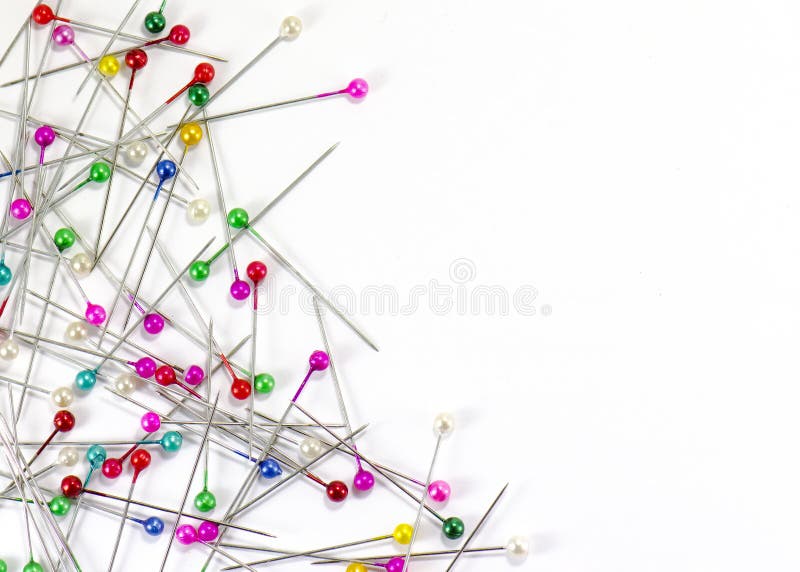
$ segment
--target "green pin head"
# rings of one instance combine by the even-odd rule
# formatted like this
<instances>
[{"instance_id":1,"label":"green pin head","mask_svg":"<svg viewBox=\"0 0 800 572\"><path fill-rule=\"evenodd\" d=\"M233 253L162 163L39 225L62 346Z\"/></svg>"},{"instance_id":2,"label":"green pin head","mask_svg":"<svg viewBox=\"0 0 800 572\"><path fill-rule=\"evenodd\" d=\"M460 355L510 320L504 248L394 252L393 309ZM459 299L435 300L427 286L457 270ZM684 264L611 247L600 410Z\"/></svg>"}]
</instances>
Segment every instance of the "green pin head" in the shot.
<instances>
[{"instance_id":1,"label":"green pin head","mask_svg":"<svg viewBox=\"0 0 800 572\"><path fill-rule=\"evenodd\" d=\"M69 228L61 228L55 232L53 239L56 246L61 253L72 246L76 239L74 231Z\"/></svg>"},{"instance_id":2,"label":"green pin head","mask_svg":"<svg viewBox=\"0 0 800 572\"><path fill-rule=\"evenodd\" d=\"M255 392L262 394L267 394L271 393L275 386L275 380L273 376L267 373L262 373L255 376L254 382Z\"/></svg>"},{"instance_id":3,"label":"green pin head","mask_svg":"<svg viewBox=\"0 0 800 572\"><path fill-rule=\"evenodd\" d=\"M204 85L199 83L190 87L187 92L187 96L191 103L198 107L201 107L206 104L210 97L209 89Z\"/></svg>"},{"instance_id":4,"label":"green pin head","mask_svg":"<svg viewBox=\"0 0 800 572\"><path fill-rule=\"evenodd\" d=\"M90 170L89 176L90 180L97 183L101 183L106 181L110 178L111 172L110 166L106 163L101 161L99 161L92 164Z\"/></svg>"},{"instance_id":5,"label":"green pin head","mask_svg":"<svg viewBox=\"0 0 800 572\"><path fill-rule=\"evenodd\" d=\"M248 225L249 221L249 216L246 210L239 208L235 208L230 210L227 216L227 221L230 226L235 229L241 229Z\"/></svg>"}]
</instances>

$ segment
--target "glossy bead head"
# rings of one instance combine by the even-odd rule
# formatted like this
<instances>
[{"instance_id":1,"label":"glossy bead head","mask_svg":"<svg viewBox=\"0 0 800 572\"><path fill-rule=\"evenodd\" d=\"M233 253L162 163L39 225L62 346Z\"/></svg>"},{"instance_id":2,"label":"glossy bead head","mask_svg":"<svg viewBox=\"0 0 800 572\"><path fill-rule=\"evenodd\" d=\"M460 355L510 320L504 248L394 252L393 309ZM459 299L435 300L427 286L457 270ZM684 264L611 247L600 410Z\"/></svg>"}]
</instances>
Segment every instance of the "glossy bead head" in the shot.
<instances>
[{"instance_id":1,"label":"glossy bead head","mask_svg":"<svg viewBox=\"0 0 800 572\"><path fill-rule=\"evenodd\" d=\"M148 147L144 142L140 141L131 144L125 148L125 156L126 160L130 165L135 166L141 165L148 153Z\"/></svg>"},{"instance_id":2,"label":"glossy bead head","mask_svg":"<svg viewBox=\"0 0 800 572\"><path fill-rule=\"evenodd\" d=\"M107 458L107 451L103 446L94 444L87 449L86 455L87 463L94 469L100 468Z\"/></svg>"},{"instance_id":3,"label":"glossy bead head","mask_svg":"<svg viewBox=\"0 0 800 572\"><path fill-rule=\"evenodd\" d=\"M435 417L433 428L435 434L442 437L446 437L451 434L455 426L455 422L453 416L448 413L441 413Z\"/></svg>"},{"instance_id":4,"label":"glossy bead head","mask_svg":"<svg viewBox=\"0 0 800 572\"><path fill-rule=\"evenodd\" d=\"M184 545L190 545L197 541L198 538L197 531L192 525L186 524L180 526L176 529L175 536L176 540L180 543Z\"/></svg>"},{"instance_id":5,"label":"glossy bead head","mask_svg":"<svg viewBox=\"0 0 800 572\"><path fill-rule=\"evenodd\" d=\"M141 472L150 465L151 461L151 456L149 452L144 449L135 449L130 458L131 466L134 468L135 474Z\"/></svg>"},{"instance_id":6,"label":"glossy bead head","mask_svg":"<svg viewBox=\"0 0 800 572\"><path fill-rule=\"evenodd\" d=\"M79 453L77 449L73 447L63 447L58 454L57 460L58 464L64 466L71 467L77 464L80 458Z\"/></svg>"},{"instance_id":7,"label":"glossy bead head","mask_svg":"<svg viewBox=\"0 0 800 572\"><path fill-rule=\"evenodd\" d=\"M34 138L37 145L43 148L47 147L53 143L56 136L55 132L52 127L45 125L38 127L34 134Z\"/></svg>"},{"instance_id":8,"label":"glossy bead head","mask_svg":"<svg viewBox=\"0 0 800 572\"><path fill-rule=\"evenodd\" d=\"M309 358L309 365L312 370L317 371L323 371L327 369L329 365L329 358L328 354L323 351L317 350L312 353Z\"/></svg>"},{"instance_id":9,"label":"glossy bead head","mask_svg":"<svg viewBox=\"0 0 800 572\"><path fill-rule=\"evenodd\" d=\"M208 219L211 211L211 204L205 199L199 198L191 201L187 206L187 217L191 223L201 223Z\"/></svg>"},{"instance_id":10,"label":"glossy bead head","mask_svg":"<svg viewBox=\"0 0 800 572\"><path fill-rule=\"evenodd\" d=\"M63 496L60 495L55 497L48 503L51 513L56 516L65 516L69 512L71 505L70 500Z\"/></svg>"},{"instance_id":11,"label":"glossy bead head","mask_svg":"<svg viewBox=\"0 0 800 572\"><path fill-rule=\"evenodd\" d=\"M68 46L73 44L75 40L75 33L72 27L66 24L62 24L54 28L52 34L52 38L55 43L60 46Z\"/></svg>"},{"instance_id":12,"label":"glossy bead head","mask_svg":"<svg viewBox=\"0 0 800 572\"><path fill-rule=\"evenodd\" d=\"M76 238L74 231L69 228L60 228L55 233L53 237L54 244L60 252L62 252L74 245Z\"/></svg>"},{"instance_id":13,"label":"glossy bead head","mask_svg":"<svg viewBox=\"0 0 800 572\"><path fill-rule=\"evenodd\" d=\"M83 391L90 391L95 385L97 380L96 373L92 370L83 370L77 373L75 379L75 384L77 388Z\"/></svg>"},{"instance_id":14,"label":"glossy bead head","mask_svg":"<svg viewBox=\"0 0 800 572\"><path fill-rule=\"evenodd\" d=\"M386 562L385 567L387 572L402 572L404 567L405 563L404 559L400 557L395 557Z\"/></svg>"},{"instance_id":15,"label":"glossy bead head","mask_svg":"<svg viewBox=\"0 0 800 572\"><path fill-rule=\"evenodd\" d=\"M530 544L527 538L520 536L514 536L510 538L505 547L507 555L512 559L516 560L517 559L521 560L528 556L530 549Z\"/></svg>"},{"instance_id":16,"label":"glossy bead head","mask_svg":"<svg viewBox=\"0 0 800 572\"><path fill-rule=\"evenodd\" d=\"M182 435L176 431L167 431L160 440L160 444L163 450L167 452L176 452L180 450L183 440Z\"/></svg>"},{"instance_id":17,"label":"glossy bead head","mask_svg":"<svg viewBox=\"0 0 800 572\"><path fill-rule=\"evenodd\" d=\"M77 278L83 278L89 275L92 269L92 261L86 253L81 252L74 255L70 261L70 267Z\"/></svg>"},{"instance_id":18,"label":"glossy bead head","mask_svg":"<svg viewBox=\"0 0 800 572\"><path fill-rule=\"evenodd\" d=\"M180 130L180 137L182 142L187 146L193 146L198 144L202 140L203 134L201 126L197 123L186 123Z\"/></svg>"},{"instance_id":19,"label":"glossy bead head","mask_svg":"<svg viewBox=\"0 0 800 572\"><path fill-rule=\"evenodd\" d=\"M210 98L210 92L206 86L198 83L190 87L187 91L187 97L192 104L198 107L202 107Z\"/></svg>"},{"instance_id":20,"label":"glossy bead head","mask_svg":"<svg viewBox=\"0 0 800 572\"><path fill-rule=\"evenodd\" d=\"M432 481L428 488L428 494L431 499L436 502L442 503L448 500L451 494L451 487L446 481L440 480Z\"/></svg>"},{"instance_id":21,"label":"glossy bead head","mask_svg":"<svg viewBox=\"0 0 800 572\"><path fill-rule=\"evenodd\" d=\"M259 464L259 470L261 475L265 478L269 479L277 477L282 474L282 470L278 462L271 458L267 458Z\"/></svg>"},{"instance_id":22,"label":"glossy bead head","mask_svg":"<svg viewBox=\"0 0 800 572\"><path fill-rule=\"evenodd\" d=\"M163 317L159 314L155 313L151 313L146 315L143 322L143 326L146 332L154 336L164 330L165 321Z\"/></svg>"},{"instance_id":23,"label":"glossy bead head","mask_svg":"<svg viewBox=\"0 0 800 572\"><path fill-rule=\"evenodd\" d=\"M11 270L4 262L0 262L0 286L4 286L10 283L13 276L13 272Z\"/></svg>"},{"instance_id":24,"label":"glossy bead head","mask_svg":"<svg viewBox=\"0 0 800 572\"><path fill-rule=\"evenodd\" d=\"M117 392L121 394L126 395L133 393L136 389L137 385L137 381L135 377L128 373L124 373L117 376L114 381L114 387Z\"/></svg>"},{"instance_id":25,"label":"glossy bead head","mask_svg":"<svg viewBox=\"0 0 800 572\"><path fill-rule=\"evenodd\" d=\"M197 531L199 540L205 542L212 542L217 538L219 534L219 528L215 523L204 521L198 526Z\"/></svg>"},{"instance_id":26,"label":"glossy bead head","mask_svg":"<svg viewBox=\"0 0 800 572\"><path fill-rule=\"evenodd\" d=\"M83 489L82 482L79 477L72 475L68 475L61 480L61 489L63 496L73 499L79 497Z\"/></svg>"},{"instance_id":27,"label":"glossy bead head","mask_svg":"<svg viewBox=\"0 0 800 572\"><path fill-rule=\"evenodd\" d=\"M159 384L163 386L167 386L172 384L176 382L177 377L175 372L173 368L167 365L162 365L156 369L155 374L155 381Z\"/></svg>"},{"instance_id":28,"label":"glossy bead head","mask_svg":"<svg viewBox=\"0 0 800 572\"><path fill-rule=\"evenodd\" d=\"M71 388L67 387L54 388L50 393L50 398L52 403L59 408L65 408L70 406L74 400L74 394Z\"/></svg>"},{"instance_id":29,"label":"glossy bead head","mask_svg":"<svg viewBox=\"0 0 800 572\"><path fill-rule=\"evenodd\" d=\"M92 164L90 168L89 177L93 182L97 183L101 183L107 181L110 177L111 173L111 169L109 165L103 161L99 161Z\"/></svg>"},{"instance_id":30,"label":"glossy bead head","mask_svg":"<svg viewBox=\"0 0 800 572\"><path fill-rule=\"evenodd\" d=\"M23 198L13 200L10 206L10 213L15 219L20 220L24 220L30 215L32 211L32 207L30 203L27 199Z\"/></svg>"},{"instance_id":31,"label":"glossy bead head","mask_svg":"<svg viewBox=\"0 0 800 572\"><path fill-rule=\"evenodd\" d=\"M148 62L148 56L142 49L134 49L129 51L125 55L125 64L132 70L139 70L145 67Z\"/></svg>"},{"instance_id":32,"label":"glossy bead head","mask_svg":"<svg viewBox=\"0 0 800 572\"><path fill-rule=\"evenodd\" d=\"M240 378L236 378L233 382L231 386L231 395L238 400L245 400L250 396L252 389L249 381Z\"/></svg>"},{"instance_id":33,"label":"glossy bead head","mask_svg":"<svg viewBox=\"0 0 800 572\"><path fill-rule=\"evenodd\" d=\"M244 300L248 298L251 290L249 284L245 281L236 279L238 280L234 280L230 287L230 294L235 300L240 301Z\"/></svg>"},{"instance_id":34,"label":"glossy bead head","mask_svg":"<svg viewBox=\"0 0 800 572\"><path fill-rule=\"evenodd\" d=\"M55 14L50 6L43 4L39 4L32 10L32 18L34 22L40 25L45 25L51 22L55 19Z\"/></svg>"},{"instance_id":35,"label":"glossy bead head","mask_svg":"<svg viewBox=\"0 0 800 572\"><path fill-rule=\"evenodd\" d=\"M336 503L342 502L348 497L348 488L344 482L340 481L331 481L326 488L326 492L327 498Z\"/></svg>"},{"instance_id":36,"label":"glossy bead head","mask_svg":"<svg viewBox=\"0 0 800 572\"><path fill-rule=\"evenodd\" d=\"M157 369L156 362L152 358L148 357L142 357L135 363L135 367L137 374L141 377L145 379L152 377L155 373Z\"/></svg>"},{"instance_id":37,"label":"glossy bead head","mask_svg":"<svg viewBox=\"0 0 800 572\"><path fill-rule=\"evenodd\" d=\"M188 384L194 386L199 385L205 378L205 373L203 369L199 366L195 365L190 365L186 370L184 376L184 381Z\"/></svg>"},{"instance_id":38,"label":"glossy bead head","mask_svg":"<svg viewBox=\"0 0 800 572\"><path fill-rule=\"evenodd\" d=\"M246 271L248 278L255 284L259 283L265 279L267 275L267 266L263 262L259 261L253 261L248 264Z\"/></svg>"},{"instance_id":39,"label":"glossy bead head","mask_svg":"<svg viewBox=\"0 0 800 572\"><path fill-rule=\"evenodd\" d=\"M215 75L215 70L214 66L210 63L202 62L195 67L194 75L193 80L198 83L208 84L214 79Z\"/></svg>"},{"instance_id":40,"label":"glossy bead head","mask_svg":"<svg viewBox=\"0 0 800 572\"><path fill-rule=\"evenodd\" d=\"M452 539L458 539L463 535L465 528L463 521L457 517L451 517L446 519L442 525L442 531L447 538Z\"/></svg>"},{"instance_id":41,"label":"glossy bead head","mask_svg":"<svg viewBox=\"0 0 800 572\"><path fill-rule=\"evenodd\" d=\"M357 472L354 478L353 484L357 491L365 492L371 490L374 486L375 482L375 478L373 474L369 471L360 468Z\"/></svg>"},{"instance_id":42,"label":"glossy bead head","mask_svg":"<svg viewBox=\"0 0 800 572\"><path fill-rule=\"evenodd\" d=\"M13 338L9 338L0 343L0 359L7 361L13 361L18 357L19 353L19 346Z\"/></svg>"},{"instance_id":43,"label":"glossy bead head","mask_svg":"<svg viewBox=\"0 0 800 572\"><path fill-rule=\"evenodd\" d=\"M297 16L288 16L282 22L280 28L280 37L286 40L293 40L297 38L302 31L302 22Z\"/></svg>"},{"instance_id":44,"label":"glossy bead head","mask_svg":"<svg viewBox=\"0 0 800 572\"><path fill-rule=\"evenodd\" d=\"M233 228L238 229L244 228L248 224L249 220L249 215L245 209L239 208L234 208L229 211L227 217L227 221L229 225Z\"/></svg>"},{"instance_id":45,"label":"glossy bead head","mask_svg":"<svg viewBox=\"0 0 800 572\"><path fill-rule=\"evenodd\" d=\"M85 316L88 322L93 325L99 326L105 321L106 317L106 312L104 308L100 305L89 303L88 302L86 311Z\"/></svg>"},{"instance_id":46,"label":"glossy bead head","mask_svg":"<svg viewBox=\"0 0 800 572\"><path fill-rule=\"evenodd\" d=\"M369 572L368 568L364 565L360 563L350 563L346 568L345 572Z\"/></svg>"},{"instance_id":47,"label":"glossy bead head","mask_svg":"<svg viewBox=\"0 0 800 572\"><path fill-rule=\"evenodd\" d=\"M177 171L177 166L173 161L166 159L158 162L156 166L156 173L160 180L164 181L170 179L174 177Z\"/></svg>"},{"instance_id":48,"label":"glossy bead head","mask_svg":"<svg viewBox=\"0 0 800 572\"><path fill-rule=\"evenodd\" d=\"M122 463L119 459L115 458L108 458L103 461L102 466L102 474L106 477L110 479L116 479L121 475L122 471Z\"/></svg>"},{"instance_id":49,"label":"glossy bead head","mask_svg":"<svg viewBox=\"0 0 800 572\"><path fill-rule=\"evenodd\" d=\"M403 523L396 526L392 534L393 537L396 542L401 545L408 545L411 541L413 534L414 529L412 525Z\"/></svg>"},{"instance_id":50,"label":"glossy bead head","mask_svg":"<svg viewBox=\"0 0 800 572\"><path fill-rule=\"evenodd\" d=\"M119 72L120 66L120 62L115 56L111 55L105 55L100 61L98 65L98 69L101 74L106 77L113 77Z\"/></svg>"},{"instance_id":51,"label":"glossy bead head","mask_svg":"<svg viewBox=\"0 0 800 572\"><path fill-rule=\"evenodd\" d=\"M194 497L194 506L201 512L208 512L214 509L217 503L215 495L207 490L203 490Z\"/></svg>"},{"instance_id":52,"label":"glossy bead head","mask_svg":"<svg viewBox=\"0 0 800 572\"><path fill-rule=\"evenodd\" d=\"M267 373L260 373L262 374L257 374L254 380L255 387L255 391L260 394L267 394L271 393L275 386L275 380L273 376Z\"/></svg>"},{"instance_id":53,"label":"glossy bead head","mask_svg":"<svg viewBox=\"0 0 800 572\"><path fill-rule=\"evenodd\" d=\"M67 410L61 410L55 414L53 422L55 428L60 432L70 432L74 427L76 419L72 413Z\"/></svg>"},{"instance_id":54,"label":"glossy bead head","mask_svg":"<svg viewBox=\"0 0 800 572\"><path fill-rule=\"evenodd\" d=\"M190 37L190 32L189 28L184 25L179 24L172 27L169 34L169 41L176 45L185 45L189 41Z\"/></svg>"},{"instance_id":55,"label":"glossy bead head","mask_svg":"<svg viewBox=\"0 0 800 572\"><path fill-rule=\"evenodd\" d=\"M44 572L44 568L37 562L33 560L31 560L23 567L22 572Z\"/></svg>"},{"instance_id":56,"label":"glossy bead head","mask_svg":"<svg viewBox=\"0 0 800 572\"><path fill-rule=\"evenodd\" d=\"M153 536L159 536L163 532L164 528L164 522L160 519L156 517L150 517L144 521L143 527L148 535Z\"/></svg>"},{"instance_id":57,"label":"glossy bead head","mask_svg":"<svg viewBox=\"0 0 800 572\"><path fill-rule=\"evenodd\" d=\"M196 282L200 282L204 281L208 278L210 271L210 265L207 261L198 260L191 264L189 272L190 278Z\"/></svg>"},{"instance_id":58,"label":"glossy bead head","mask_svg":"<svg viewBox=\"0 0 800 572\"><path fill-rule=\"evenodd\" d=\"M140 422L142 429L147 433L153 433L158 431L161 427L161 421L160 417L157 413L153 412L147 412L142 415Z\"/></svg>"},{"instance_id":59,"label":"glossy bead head","mask_svg":"<svg viewBox=\"0 0 800 572\"><path fill-rule=\"evenodd\" d=\"M157 34L163 31L166 25L166 18L161 12L155 11L151 11L145 17L144 22L144 26L147 31L152 34Z\"/></svg>"}]
</instances>

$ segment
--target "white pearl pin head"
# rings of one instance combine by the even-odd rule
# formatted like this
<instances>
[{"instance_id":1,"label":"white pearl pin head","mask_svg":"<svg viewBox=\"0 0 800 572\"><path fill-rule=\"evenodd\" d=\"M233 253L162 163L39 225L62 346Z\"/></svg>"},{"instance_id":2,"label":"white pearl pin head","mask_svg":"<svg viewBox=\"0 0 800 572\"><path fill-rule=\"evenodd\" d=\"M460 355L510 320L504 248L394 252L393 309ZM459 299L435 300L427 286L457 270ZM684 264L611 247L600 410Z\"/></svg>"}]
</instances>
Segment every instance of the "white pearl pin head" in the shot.
<instances>
[{"instance_id":1,"label":"white pearl pin head","mask_svg":"<svg viewBox=\"0 0 800 572\"><path fill-rule=\"evenodd\" d=\"M450 435L454 428L455 424L453 416L448 413L441 413L435 417L433 429L437 436L446 437Z\"/></svg>"},{"instance_id":2,"label":"white pearl pin head","mask_svg":"<svg viewBox=\"0 0 800 572\"><path fill-rule=\"evenodd\" d=\"M293 40L297 38L302 31L302 22L297 16L289 16L282 21L280 29L280 37L286 40Z\"/></svg>"}]
</instances>

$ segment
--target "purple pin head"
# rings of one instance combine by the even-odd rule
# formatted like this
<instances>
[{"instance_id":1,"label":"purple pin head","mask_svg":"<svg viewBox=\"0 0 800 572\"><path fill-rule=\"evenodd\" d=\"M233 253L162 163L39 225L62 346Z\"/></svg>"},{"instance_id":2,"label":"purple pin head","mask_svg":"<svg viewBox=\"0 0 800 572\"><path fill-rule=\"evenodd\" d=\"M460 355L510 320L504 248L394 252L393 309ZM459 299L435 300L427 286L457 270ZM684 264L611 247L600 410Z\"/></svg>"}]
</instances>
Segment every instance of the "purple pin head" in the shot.
<instances>
[{"instance_id":1,"label":"purple pin head","mask_svg":"<svg viewBox=\"0 0 800 572\"><path fill-rule=\"evenodd\" d=\"M373 474L369 471L363 469L359 469L354 478L353 484L356 489L363 492L367 491L373 488L375 482L375 478Z\"/></svg>"},{"instance_id":2,"label":"purple pin head","mask_svg":"<svg viewBox=\"0 0 800 572\"><path fill-rule=\"evenodd\" d=\"M34 136L35 141L39 146L43 148L48 146L52 144L56 136L55 132L51 126L44 125L36 129Z\"/></svg>"},{"instance_id":3,"label":"purple pin head","mask_svg":"<svg viewBox=\"0 0 800 572\"><path fill-rule=\"evenodd\" d=\"M186 371L184 375L184 381L188 384L194 386L198 385L204 380L205 376L204 370L200 367L196 365L191 365Z\"/></svg>"},{"instance_id":4,"label":"purple pin head","mask_svg":"<svg viewBox=\"0 0 800 572\"><path fill-rule=\"evenodd\" d=\"M369 90L369 86L365 79L360 78L356 78L351 81L348 85L346 89L348 95L354 99L363 99L367 94Z\"/></svg>"},{"instance_id":5,"label":"purple pin head","mask_svg":"<svg viewBox=\"0 0 800 572\"><path fill-rule=\"evenodd\" d=\"M156 313L146 314L143 324L146 331L150 334L154 335L159 333L163 330L165 322L163 317L159 314Z\"/></svg>"},{"instance_id":6,"label":"purple pin head","mask_svg":"<svg viewBox=\"0 0 800 572\"><path fill-rule=\"evenodd\" d=\"M328 354L323 351L317 350L312 353L309 358L309 365L312 370L317 371L323 371L328 368L329 364L329 358Z\"/></svg>"},{"instance_id":7,"label":"purple pin head","mask_svg":"<svg viewBox=\"0 0 800 572\"><path fill-rule=\"evenodd\" d=\"M161 421L160 417L157 413L153 412L147 412L142 416L141 421L141 426L143 430L149 433L155 432L159 430L161 426Z\"/></svg>"},{"instance_id":8,"label":"purple pin head","mask_svg":"<svg viewBox=\"0 0 800 572\"><path fill-rule=\"evenodd\" d=\"M211 542L215 540L218 536L219 530L218 526L214 523L206 521L204 521L198 526L197 533L198 537L200 541L205 542Z\"/></svg>"},{"instance_id":9,"label":"purple pin head","mask_svg":"<svg viewBox=\"0 0 800 572\"><path fill-rule=\"evenodd\" d=\"M20 198L13 201L10 206L10 213L15 219L19 220L23 220L27 218L32 212L32 207L30 203L26 198Z\"/></svg>"},{"instance_id":10,"label":"purple pin head","mask_svg":"<svg viewBox=\"0 0 800 572\"><path fill-rule=\"evenodd\" d=\"M385 567L387 572L402 572L404 567L405 563L404 559L400 557L396 557L391 559L386 563Z\"/></svg>"},{"instance_id":11,"label":"purple pin head","mask_svg":"<svg viewBox=\"0 0 800 572\"><path fill-rule=\"evenodd\" d=\"M246 299L250 294L250 288L249 284L245 281L241 280L237 278L230 286L230 293L233 298L240 301Z\"/></svg>"},{"instance_id":12,"label":"purple pin head","mask_svg":"<svg viewBox=\"0 0 800 572\"><path fill-rule=\"evenodd\" d=\"M178 541L179 542L184 545L190 545L198 540L198 535L197 531L192 525L186 524L180 526L176 529L175 536Z\"/></svg>"},{"instance_id":13,"label":"purple pin head","mask_svg":"<svg viewBox=\"0 0 800 572\"><path fill-rule=\"evenodd\" d=\"M141 377L147 379L154 376L157 367L156 362L152 358L148 357L142 357L134 364L137 374Z\"/></svg>"},{"instance_id":14,"label":"purple pin head","mask_svg":"<svg viewBox=\"0 0 800 572\"><path fill-rule=\"evenodd\" d=\"M87 303L87 308L85 314L86 320L91 324L96 326L101 325L105 321L106 317L106 312L104 308L100 305L89 303Z\"/></svg>"},{"instance_id":15,"label":"purple pin head","mask_svg":"<svg viewBox=\"0 0 800 572\"><path fill-rule=\"evenodd\" d=\"M65 23L56 27L53 31L52 38L57 45L62 46L68 46L73 44L75 40L75 34L73 28Z\"/></svg>"}]
</instances>

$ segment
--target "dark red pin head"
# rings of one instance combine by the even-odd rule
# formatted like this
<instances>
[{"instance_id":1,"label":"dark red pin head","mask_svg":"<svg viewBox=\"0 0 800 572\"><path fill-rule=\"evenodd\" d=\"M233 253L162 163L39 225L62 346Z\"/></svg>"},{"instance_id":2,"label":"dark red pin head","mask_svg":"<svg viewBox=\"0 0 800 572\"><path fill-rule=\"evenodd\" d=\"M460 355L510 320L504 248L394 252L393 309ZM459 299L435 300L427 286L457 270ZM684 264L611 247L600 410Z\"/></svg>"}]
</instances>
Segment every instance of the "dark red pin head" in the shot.
<instances>
[{"instance_id":1,"label":"dark red pin head","mask_svg":"<svg viewBox=\"0 0 800 572\"><path fill-rule=\"evenodd\" d=\"M327 496L331 501L336 502L341 502L345 500L348 495L348 487L344 482L340 481L331 481L326 487L326 492Z\"/></svg>"},{"instance_id":2,"label":"dark red pin head","mask_svg":"<svg viewBox=\"0 0 800 572\"><path fill-rule=\"evenodd\" d=\"M63 495L68 498L77 498L83 490L82 483L78 477L74 475L68 475L61 480L61 490Z\"/></svg>"},{"instance_id":3,"label":"dark red pin head","mask_svg":"<svg viewBox=\"0 0 800 572\"><path fill-rule=\"evenodd\" d=\"M59 410L55 415L53 421L55 428L60 432L66 432L71 431L75 424L75 419L74 415L70 412L66 410Z\"/></svg>"},{"instance_id":4,"label":"dark red pin head","mask_svg":"<svg viewBox=\"0 0 800 572\"><path fill-rule=\"evenodd\" d=\"M190 37L190 31L188 27L179 24L172 27L168 37L170 42L177 45L184 45L189 41Z\"/></svg>"},{"instance_id":5,"label":"dark red pin head","mask_svg":"<svg viewBox=\"0 0 800 572\"><path fill-rule=\"evenodd\" d=\"M263 262L259 261L253 261L247 265L247 274L251 281L255 284L257 284L264 279L267 275L267 267Z\"/></svg>"},{"instance_id":6,"label":"dark red pin head","mask_svg":"<svg viewBox=\"0 0 800 572\"><path fill-rule=\"evenodd\" d=\"M148 62L148 56L142 49L134 49L127 52L125 56L125 62L128 67L133 70L139 70L146 66Z\"/></svg>"}]
</instances>

